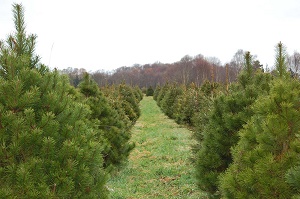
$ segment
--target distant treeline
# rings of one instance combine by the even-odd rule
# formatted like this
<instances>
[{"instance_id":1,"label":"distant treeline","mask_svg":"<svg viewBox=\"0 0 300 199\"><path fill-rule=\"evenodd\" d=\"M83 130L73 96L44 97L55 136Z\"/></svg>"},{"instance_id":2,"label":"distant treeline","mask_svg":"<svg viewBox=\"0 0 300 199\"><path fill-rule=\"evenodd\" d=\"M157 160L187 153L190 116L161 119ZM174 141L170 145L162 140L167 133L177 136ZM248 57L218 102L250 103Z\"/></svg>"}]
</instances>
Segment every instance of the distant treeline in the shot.
<instances>
[{"instance_id":1,"label":"distant treeline","mask_svg":"<svg viewBox=\"0 0 300 199\"><path fill-rule=\"evenodd\" d=\"M112 72L98 71L91 73L91 75L96 82L101 86L123 83L138 86L141 88L150 86L155 87L158 85L163 85L167 82L176 82L182 84L189 84L193 82L197 85L201 85L206 80L226 83L226 71L227 69L228 79L230 82L235 81L238 73L243 66L243 58L244 50L239 50L236 54L231 62L225 66L223 66L218 58L212 57L207 58L201 55L199 55L192 57L188 55L184 56L180 61L171 64L158 62L151 64L139 65L137 64L130 67L125 66L117 69ZM78 82L82 79L83 75L86 71L85 69L72 68L68 68L61 71L63 73L69 75L71 83L75 86L77 86ZM259 61L255 61L256 65L260 67ZM241 60L237 57L240 56Z\"/></svg>"},{"instance_id":2,"label":"distant treeline","mask_svg":"<svg viewBox=\"0 0 300 199\"><path fill-rule=\"evenodd\" d=\"M131 85L138 86L141 88L150 86L154 88L158 85L163 85L167 82L175 82L181 84L189 85L192 82L198 86L207 80L213 82L226 83L227 78L228 83L236 81L237 75L244 66L244 57L245 51L239 49L234 55L232 59L229 63L222 65L219 59L215 57L205 57L200 54L196 56L192 57L188 55L184 56L181 60L171 64L158 62L151 64L140 65L136 64L132 66L123 66L111 72L107 72L99 70L91 73L92 78L97 82L100 87L114 84L125 83ZM68 68L59 72L69 75L71 83L76 87L82 78L84 73L88 71L84 69L72 68ZM300 54L297 52L293 52L295 53L287 58L289 67L293 72L298 73L300 64ZM260 68L266 71L270 71L270 69L266 66L261 65L259 59L258 61L254 55L253 68Z\"/></svg>"}]
</instances>

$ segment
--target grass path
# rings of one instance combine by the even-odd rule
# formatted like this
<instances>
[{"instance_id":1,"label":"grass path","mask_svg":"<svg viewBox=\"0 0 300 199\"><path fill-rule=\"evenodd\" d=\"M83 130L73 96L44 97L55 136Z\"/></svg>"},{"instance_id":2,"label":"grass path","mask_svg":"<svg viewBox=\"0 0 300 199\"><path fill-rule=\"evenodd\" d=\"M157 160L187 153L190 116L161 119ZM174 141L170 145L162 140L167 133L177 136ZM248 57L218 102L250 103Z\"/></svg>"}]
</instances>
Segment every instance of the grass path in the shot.
<instances>
[{"instance_id":1,"label":"grass path","mask_svg":"<svg viewBox=\"0 0 300 199\"><path fill-rule=\"evenodd\" d=\"M164 198L190 198L192 199L204 197L197 189L193 166L190 161L191 154L190 147L192 143L190 131L177 125L175 122L169 119L164 115L151 97L144 97L140 104L142 114L132 130L132 141L136 143L135 149L131 152L128 163L125 168L115 175L108 184L108 188L112 190L110 195L112 199L129 199Z\"/></svg>"}]
</instances>

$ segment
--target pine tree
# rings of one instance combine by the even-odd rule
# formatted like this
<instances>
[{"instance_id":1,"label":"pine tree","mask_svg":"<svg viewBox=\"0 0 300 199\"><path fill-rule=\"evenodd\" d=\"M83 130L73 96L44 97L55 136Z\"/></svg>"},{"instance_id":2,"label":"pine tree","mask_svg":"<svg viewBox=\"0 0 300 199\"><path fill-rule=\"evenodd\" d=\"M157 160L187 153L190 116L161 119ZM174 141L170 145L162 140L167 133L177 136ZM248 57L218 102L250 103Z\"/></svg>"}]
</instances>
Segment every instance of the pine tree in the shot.
<instances>
[{"instance_id":1,"label":"pine tree","mask_svg":"<svg viewBox=\"0 0 300 199\"><path fill-rule=\"evenodd\" d=\"M192 113L184 108L188 108L190 107L186 104L188 100L189 94L188 89L185 85L181 85L182 89L182 94L176 96L175 102L174 100L173 110L172 115L173 113L173 117L178 124L187 124L189 119L187 118L190 116L186 116Z\"/></svg>"},{"instance_id":2,"label":"pine tree","mask_svg":"<svg viewBox=\"0 0 300 199\"><path fill-rule=\"evenodd\" d=\"M290 80L278 79L273 82L269 95L259 98L254 105L254 115L244 128L239 133L241 138L236 147L232 149L233 157L233 163L229 168L225 175L221 179L221 187L222 193L225 198L290 198L295 192L285 180L285 173L299 161L299 142L297 137L300 129L299 123L300 119L299 101L300 95L300 83L295 80ZM289 176L290 176L298 170L290 170Z\"/></svg>"},{"instance_id":3,"label":"pine tree","mask_svg":"<svg viewBox=\"0 0 300 199\"><path fill-rule=\"evenodd\" d=\"M138 103L140 100L140 96L136 93L135 95L135 92L132 87L128 86L127 85L123 83L118 86L118 90L119 96L121 99L122 106L124 109L126 114L132 122L133 125L139 117L140 115L140 111Z\"/></svg>"},{"instance_id":4,"label":"pine tree","mask_svg":"<svg viewBox=\"0 0 300 199\"><path fill-rule=\"evenodd\" d=\"M151 85L146 91L146 96L153 96L154 92L154 91Z\"/></svg>"},{"instance_id":5,"label":"pine tree","mask_svg":"<svg viewBox=\"0 0 300 199\"><path fill-rule=\"evenodd\" d=\"M16 33L10 36L6 43L1 45L0 60L0 138L1 142L0 157L0 197L5 198L107 198L107 191L105 185L107 175L103 168L102 147L103 137L97 135L96 124L88 120L91 110L85 105L73 99L75 91L69 84L68 78L60 75L56 71L51 72L43 65L39 63L38 58L34 54L35 37L27 37L25 30L24 14L22 5L14 4L13 8Z\"/></svg>"},{"instance_id":6,"label":"pine tree","mask_svg":"<svg viewBox=\"0 0 300 199\"><path fill-rule=\"evenodd\" d=\"M288 77L289 75L287 71L287 58L286 47L280 41L275 48L276 56L275 63L276 71L276 75L282 78L283 77Z\"/></svg>"},{"instance_id":7,"label":"pine tree","mask_svg":"<svg viewBox=\"0 0 300 199\"><path fill-rule=\"evenodd\" d=\"M180 97L179 96L183 94L183 89L179 86L175 84L171 85L170 85L166 91L165 95L164 96L161 100L160 103L162 111L169 117L173 119L174 119L174 107L176 99Z\"/></svg>"},{"instance_id":8,"label":"pine tree","mask_svg":"<svg viewBox=\"0 0 300 199\"><path fill-rule=\"evenodd\" d=\"M255 74L252 69L252 57L249 53L245 53L245 66L243 71L238 78L238 83L232 84L229 89L229 94L220 94L214 101L212 107L212 111L209 116L209 123L204 127L199 127L204 131L197 134L202 134L202 136L198 135L198 137L204 139L199 143L200 147L198 153L196 156L197 160L196 167L199 187L203 190L213 195L217 194L218 188L218 178L227 168L232 161L232 158L230 148L238 142L239 138L237 133L253 114L251 107L259 95L262 95L269 91L269 86L270 76L259 71L258 70Z\"/></svg>"},{"instance_id":9,"label":"pine tree","mask_svg":"<svg viewBox=\"0 0 300 199\"><path fill-rule=\"evenodd\" d=\"M193 115L191 119L193 128L194 128L193 133L193 137L196 141L196 143L192 145L193 157L193 161L196 162L197 160L197 155L200 149L201 149L201 145L203 140L203 134L205 127L209 122L210 113L212 112L213 106L213 101L223 92L218 93L218 95L212 95L210 91L206 93L202 91L202 87L208 85L204 83L195 94L191 93L190 96L196 96L195 107L196 112Z\"/></svg>"},{"instance_id":10,"label":"pine tree","mask_svg":"<svg viewBox=\"0 0 300 199\"><path fill-rule=\"evenodd\" d=\"M232 150L233 158L233 162L225 173L220 179L220 189L224 198L290 198L297 193L297 185L294 184L297 180L297 167L293 168L299 161L299 143L298 136L300 128L299 122L300 118L299 102L300 94L300 85L299 81L289 78L284 67L283 51L281 50L282 44L279 42L276 58L278 62L276 73L279 75L271 82L270 94L266 95L261 95L254 104L252 109L254 114L244 127L239 133L240 139L236 146ZM295 186L295 191L290 185Z\"/></svg>"},{"instance_id":11,"label":"pine tree","mask_svg":"<svg viewBox=\"0 0 300 199\"><path fill-rule=\"evenodd\" d=\"M195 127L195 115L199 115L199 111L204 111L203 106L209 106L204 98L205 98L204 93L200 91L200 88L196 87L197 86L193 83L187 87L183 86L182 86L181 90L182 93L176 97L173 108L173 114L175 119L177 123L182 124L186 124L190 126L191 127ZM207 105L205 105L201 103L205 103Z\"/></svg>"},{"instance_id":12,"label":"pine tree","mask_svg":"<svg viewBox=\"0 0 300 199\"><path fill-rule=\"evenodd\" d=\"M157 98L161 89L162 88L158 85L157 85L154 91L153 96L153 98L156 102L157 100Z\"/></svg>"},{"instance_id":13,"label":"pine tree","mask_svg":"<svg viewBox=\"0 0 300 199\"><path fill-rule=\"evenodd\" d=\"M133 86L135 87L131 87L135 96L137 103L138 103L142 100L144 95L142 91L138 86Z\"/></svg>"},{"instance_id":14,"label":"pine tree","mask_svg":"<svg viewBox=\"0 0 300 199\"><path fill-rule=\"evenodd\" d=\"M118 89L116 85L111 85L113 86L108 86L101 88L101 90L108 101L109 105L117 112L118 116L125 125L125 129L130 129L132 126L132 122L126 114L122 104L122 100L119 94Z\"/></svg>"},{"instance_id":15,"label":"pine tree","mask_svg":"<svg viewBox=\"0 0 300 199\"><path fill-rule=\"evenodd\" d=\"M289 169L285 176L286 178L286 182L292 187L294 192L292 198L295 199L299 198L300 196L300 168L299 164L300 160L298 160L296 165L293 165L293 167ZM299 147L299 143L292 143L295 144L294 148L296 148L295 146ZM297 152L299 155L299 150Z\"/></svg>"},{"instance_id":16,"label":"pine tree","mask_svg":"<svg viewBox=\"0 0 300 199\"><path fill-rule=\"evenodd\" d=\"M211 81L206 80L201 86L200 88L203 93L207 96L214 96L217 94L215 93L217 88L218 88L219 84L214 82L209 82Z\"/></svg>"},{"instance_id":17,"label":"pine tree","mask_svg":"<svg viewBox=\"0 0 300 199\"><path fill-rule=\"evenodd\" d=\"M80 91L86 97L86 102L89 106L92 112L90 120L95 120L98 124L98 130L101 135L105 138L105 147L103 152L104 160L104 165L106 168L110 166L116 166L125 161L127 158L130 152L134 147L134 144L128 142L131 136L129 129L127 129L122 119L119 115L117 111L112 108L94 80L91 79L88 73L86 73L83 78L83 80L79 83L78 87Z\"/></svg>"},{"instance_id":18,"label":"pine tree","mask_svg":"<svg viewBox=\"0 0 300 199\"><path fill-rule=\"evenodd\" d=\"M162 86L157 94L156 101L158 106L161 107L161 102L166 94L166 93L169 89L170 86L169 83L166 83L166 84Z\"/></svg>"}]
</instances>

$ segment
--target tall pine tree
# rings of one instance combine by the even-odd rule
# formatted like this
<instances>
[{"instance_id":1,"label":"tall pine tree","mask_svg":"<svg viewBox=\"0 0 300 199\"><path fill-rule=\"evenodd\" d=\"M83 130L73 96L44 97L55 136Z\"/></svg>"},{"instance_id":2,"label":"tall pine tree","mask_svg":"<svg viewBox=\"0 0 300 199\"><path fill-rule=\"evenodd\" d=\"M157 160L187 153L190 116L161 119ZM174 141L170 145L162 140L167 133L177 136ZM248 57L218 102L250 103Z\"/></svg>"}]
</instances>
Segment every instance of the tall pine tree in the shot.
<instances>
[{"instance_id":1,"label":"tall pine tree","mask_svg":"<svg viewBox=\"0 0 300 199\"><path fill-rule=\"evenodd\" d=\"M254 114L244 127L239 133L240 139L236 146L232 150L233 158L233 162L225 173L220 179L220 188L224 198L290 198L297 192L286 182L286 173L292 167L299 161L299 149L300 147L298 138L300 129L299 120L300 122L300 109L299 105L300 93L300 82L290 78L287 74L284 61L284 50L279 42L276 57L278 61L276 66L278 77L272 81L269 95L260 96L253 106L253 110ZM287 176L292 178L293 171L291 169ZM292 183L291 178L288 178L288 182Z\"/></svg>"},{"instance_id":2,"label":"tall pine tree","mask_svg":"<svg viewBox=\"0 0 300 199\"><path fill-rule=\"evenodd\" d=\"M13 9L16 32L8 38L6 43L1 44L0 61L0 186L0 197L5 198L107 198L107 191L105 185L107 175L103 168L103 161L102 154L103 148L102 143L103 137L98 135L96 129L96 124L88 120L92 111L87 106L74 100L75 91L69 84L69 80L55 71L50 73L46 67L39 63L38 56L34 55L35 40L36 36L27 36L25 30L24 12L22 5L14 4Z\"/></svg>"},{"instance_id":3,"label":"tall pine tree","mask_svg":"<svg viewBox=\"0 0 300 199\"><path fill-rule=\"evenodd\" d=\"M212 111L208 120L209 122L206 126L198 129L203 129L202 136L203 140L199 144L200 148L196 156L197 159L196 166L198 182L200 189L207 192L213 196L218 197L218 176L223 173L232 162L232 156L230 150L230 148L238 142L239 138L237 133L253 114L250 106L254 103L258 96L268 92L269 88L270 75L265 74L260 71L254 71L252 64L252 57L248 51L245 55L245 64L244 69L238 78L238 82L230 86L229 94L222 94L215 99L212 106Z\"/></svg>"}]
</instances>

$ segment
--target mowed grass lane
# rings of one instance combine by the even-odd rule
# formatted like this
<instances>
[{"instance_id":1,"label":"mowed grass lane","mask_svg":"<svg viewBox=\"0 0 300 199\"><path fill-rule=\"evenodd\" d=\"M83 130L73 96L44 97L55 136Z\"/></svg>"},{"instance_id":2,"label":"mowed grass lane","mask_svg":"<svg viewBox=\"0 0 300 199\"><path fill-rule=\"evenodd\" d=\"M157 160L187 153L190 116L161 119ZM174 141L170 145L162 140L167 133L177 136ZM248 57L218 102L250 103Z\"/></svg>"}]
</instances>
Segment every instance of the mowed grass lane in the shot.
<instances>
[{"instance_id":1,"label":"mowed grass lane","mask_svg":"<svg viewBox=\"0 0 300 199\"><path fill-rule=\"evenodd\" d=\"M190 161L192 153L190 147L192 143L191 132L185 128L182 128L173 121L167 118L161 111L152 97L144 97L140 104L142 114L132 130L132 142L136 143L135 149L131 152L128 163L125 168L111 178L108 186L111 191L110 195L112 199L129 199L164 198L201 198L205 197L197 188L194 173L194 168Z\"/></svg>"}]
</instances>

